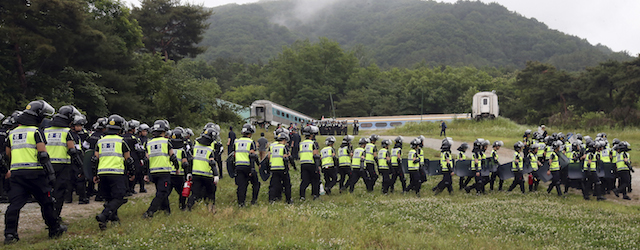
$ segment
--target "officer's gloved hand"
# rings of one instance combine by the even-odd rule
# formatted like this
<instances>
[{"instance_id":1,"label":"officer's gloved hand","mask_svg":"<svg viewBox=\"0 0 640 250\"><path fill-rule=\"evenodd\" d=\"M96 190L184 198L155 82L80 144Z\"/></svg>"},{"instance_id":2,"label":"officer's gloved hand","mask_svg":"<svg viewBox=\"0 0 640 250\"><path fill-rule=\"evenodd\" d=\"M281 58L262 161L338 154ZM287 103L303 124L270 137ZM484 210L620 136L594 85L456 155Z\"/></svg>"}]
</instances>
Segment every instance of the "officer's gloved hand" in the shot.
<instances>
[{"instance_id":1,"label":"officer's gloved hand","mask_svg":"<svg viewBox=\"0 0 640 250\"><path fill-rule=\"evenodd\" d=\"M213 181L215 185L217 185L219 181L219 176L214 176L214 181Z\"/></svg>"}]
</instances>

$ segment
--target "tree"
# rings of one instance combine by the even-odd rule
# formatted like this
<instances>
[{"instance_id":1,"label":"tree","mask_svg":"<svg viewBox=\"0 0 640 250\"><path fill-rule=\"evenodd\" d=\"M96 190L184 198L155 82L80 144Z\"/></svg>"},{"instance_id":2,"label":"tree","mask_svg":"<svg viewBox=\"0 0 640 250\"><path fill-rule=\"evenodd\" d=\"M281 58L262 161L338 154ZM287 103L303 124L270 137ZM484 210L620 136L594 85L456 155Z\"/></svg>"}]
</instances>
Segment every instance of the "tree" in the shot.
<instances>
[{"instance_id":1,"label":"tree","mask_svg":"<svg viewBox=\"0 0 640 250\"><path fill-rule=\"evenodd\" d=\"M202 39L202 35L209 26L206 21L212 13L211 9L206 11L202 5L184 4L183 6L180 0L143 0L140 7L135 7L131 12L142 28L144 36L145 49L152 53L161 53L165 60L177 60L187 57L194 57L204 51L204 48L196 46Z\"/></svg>"}]
</instances>

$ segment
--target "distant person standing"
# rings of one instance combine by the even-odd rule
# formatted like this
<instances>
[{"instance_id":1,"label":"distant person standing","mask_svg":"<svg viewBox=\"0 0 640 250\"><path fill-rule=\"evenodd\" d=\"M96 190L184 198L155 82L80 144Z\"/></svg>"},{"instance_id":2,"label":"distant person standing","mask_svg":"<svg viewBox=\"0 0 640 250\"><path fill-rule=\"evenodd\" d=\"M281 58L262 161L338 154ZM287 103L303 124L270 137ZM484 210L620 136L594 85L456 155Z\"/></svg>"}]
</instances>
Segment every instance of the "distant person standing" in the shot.
<instances>
[{"instance_id":1,"label":"distant person standing","mask_svg":"<svg viewBox=\"0 0 640 250\"><path fill-rule=\"evenodd\" d=\"M358 120L354 120L353 127L353 135L358 135L359 129L359 125Z\"/></svg>"},{"instance_id":2,"label":"distant person standing","mask_svg":"<svg viewBox=\"0 0 640 250\"><path fill-rule=\"evenodd\" d=\"M233 127L231 126L230 125L228 136L228 140L227 145L228 151L227 149L228 154L232 153L234 150L235 152L234 145L236 139L236 135L233 131Z\"/></svg>"},{"instance_id":3,"label":"distant person standing","mask_svg":"<svg viewBox=\"0 0 640 250\"><path fill-rule=\"evenodd\" d=\"M542 135L542 138L545 138L547 135L546 127L544 124L542 125L538 128L538 133Z\"/></svg>"},{"instance_id":4,"label":"distant person standing","mask_svg":"<svg viewBox=\"0 0 640 250\"><path fill-rule=\"evenodd\" d=\"M259 138L257 142L260 160L261 162L267 154L267 148L269 143L267 139L264 137L264 133L261 133L261 138Z\"/></svg>"},{"instance_id":5,"label":"distant person standing","mask_svg":"<svg viewBox=\"0 0 640 250\"><path fill-rule=\"evenodd\" d=\"M441 123L441 127L440 136L443 136L443 134L445 138L446 136L446 130L447 126L445 122L445 121L442 120Z\"/></svg>"}]
</instances>

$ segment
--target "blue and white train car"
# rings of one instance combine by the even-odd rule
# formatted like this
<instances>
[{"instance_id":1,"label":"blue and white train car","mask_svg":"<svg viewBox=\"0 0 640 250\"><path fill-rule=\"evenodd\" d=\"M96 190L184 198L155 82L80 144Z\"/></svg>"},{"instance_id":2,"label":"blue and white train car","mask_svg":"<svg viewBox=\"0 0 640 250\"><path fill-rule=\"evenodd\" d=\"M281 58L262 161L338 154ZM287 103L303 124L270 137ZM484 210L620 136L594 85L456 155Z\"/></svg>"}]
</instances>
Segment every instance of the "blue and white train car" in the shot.
<instances>
[{"instance_id":1,"label":"blue and white train car","mask_svg":"<svg viewBox=\"0 0 640 250\"><path fill-rule=\"evenodd\" d=\"M306 124L306 123L314 121L314 119L305 115L301 113L277 104L267 100L257 100L252 103L250 107L251 117L251 122L259 124L268 123L272 125L283 124L289 125L291 123Z\"/></svg>"},{"instance_id":2,"label":"blue and white train car","mask_svg":"<svg viewBox=\"0 0 640 250\"><path fill-rule=\"evenodd\" d=\"M349 125L353 125L355 120L357 120L359 125L360 130L390 129L396 127L401 126L409 122L438 122L442 121L449 122L455 119L471 119L471 113L462 113L460 114L436 114L414 115L388 116L360 117L347 117L335 118L339 121L347 120Z\"/></svg>"}]
</instances>

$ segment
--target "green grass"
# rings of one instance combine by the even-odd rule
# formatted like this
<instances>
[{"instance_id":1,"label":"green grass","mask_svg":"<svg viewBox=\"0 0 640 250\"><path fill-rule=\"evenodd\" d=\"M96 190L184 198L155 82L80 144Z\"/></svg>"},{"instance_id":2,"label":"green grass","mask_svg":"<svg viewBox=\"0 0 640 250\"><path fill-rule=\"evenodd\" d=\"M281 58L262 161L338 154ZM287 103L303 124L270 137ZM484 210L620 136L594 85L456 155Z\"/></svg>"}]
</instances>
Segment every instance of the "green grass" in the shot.
<instances>
[{"instance_id":1,"label":"green grass","mask_svg":"<svg viewBox=\"0 0 640 250\"><path fill-rule=\"evenodd\" d=\"M640 206L626 203L585 201L577 194L570 194L563 198L541 191L525 194L494 191L482 197L458 191L457 177L454 177L454 194L434 196L430 189L437 184L441 177L431 177L423 186L421 199L412 194L396 193L384 196L380 194L380 178L373 193L367 193L361 181L353 193L325 195L318 201L297 202L300 179L299 172L291 171L295 205L286 205L280 202L270 206L267 202L268 183L263 182L258 205L240 209L236 204L236 187L232 179L226 177L220 181L217 196L217 214L209 214L201 203L191 212L177 211L177 194L171 195L173 213L168 217L161 212L151 219L141 219L152 198L133 198L120 209L121 225L111 225L107 231L99 231L92 213L84 219L70 222L69 233L56 240L47 240L45 232L29 237L23 237L22 241L4 249L192 249L307 249L347 248L364 249L368 248L391 249L541 249L640 249ZM450 123L448 132L454 137L467 138L477 137L518 140L524 127L498 119L477 124L468 121ZM638 130L611 131L610 138L614 135L639 145L640 135ZM384 134L423 135L430 137L429 133L413 128L399 128ZM317 138L322 147L324 137ZM400 184L396 182L396 190L400 190ZM436 153L428 150L427 155ZM511 185L507 179L505 186Z\"/></svg>"},{"instance_id":2,"label":"green grass","mask_svg":"<svg viewBox=\"0 0 640 250\"><path fill-rule=\"evenodd\" d=\"M528 248L575 249L604 248L637 249L640 245L640 207L604 202L584 201L576 194L563 199L542 191L523 195L519 193L495 192L485 196L476 196L455 190L452 196L445 194L435 196L429 191L440 179L434 176L423 186L422 197L418 198L411 194L392 194L385 197L379 193L379 182L374 193L367 193L361 182L353 194L338 194L323 196L321 200L286 205L282 202L271 205L267 204L266 183L261 191L259 204L240 209L235 204L235 186L230 178L222 179L217 195L217 214L209 214L201 203L191 212L177 211L177 194L171 196L173 212L169 217L160 212L152 219L142 219L141 215L146 209L152 198L134 198L120 209L121 224L101 232L92 216L71 223L68 234L57 240L47 240L44 233L24 240L6 249L93 249L97 248L118 249L156 249L213 248L217 249L346 248L362 248L463 249ZM292 172L294 198L298 197L299 173Z\"/></svg>"}]
</instances>

